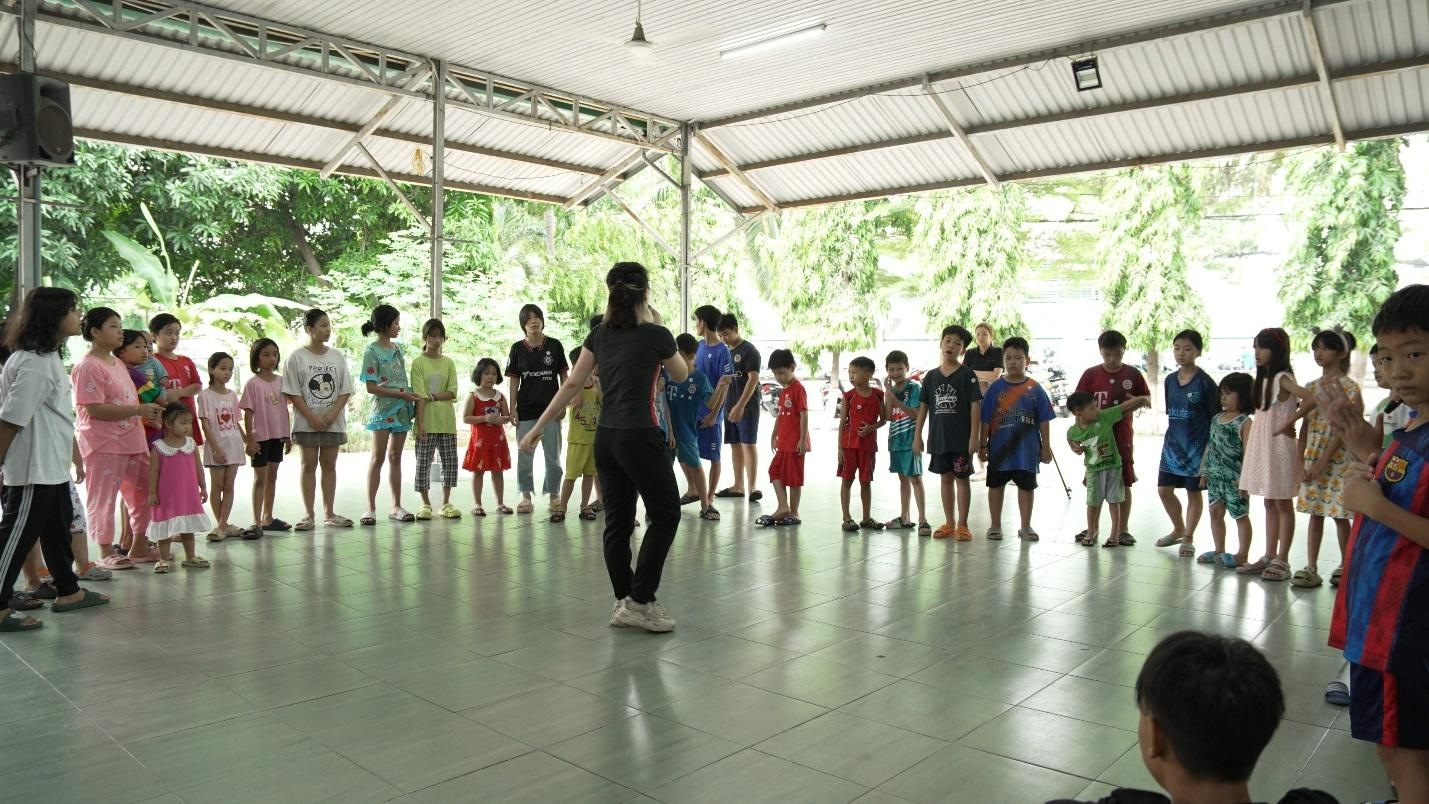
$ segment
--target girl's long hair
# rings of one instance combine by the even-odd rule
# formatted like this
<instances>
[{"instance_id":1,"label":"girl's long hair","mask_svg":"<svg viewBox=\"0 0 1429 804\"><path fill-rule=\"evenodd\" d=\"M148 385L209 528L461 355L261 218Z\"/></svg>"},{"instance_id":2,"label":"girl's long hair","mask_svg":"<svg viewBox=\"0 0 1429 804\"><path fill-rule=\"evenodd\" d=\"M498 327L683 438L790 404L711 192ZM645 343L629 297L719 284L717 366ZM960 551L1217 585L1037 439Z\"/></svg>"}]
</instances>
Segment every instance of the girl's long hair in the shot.
<instances>
[{"instance_id":1,"label":"girl's long hair","mask_svg":"<svg viewBox=\"0 0 1429 804\"><path fill-rule=\"evenodd\" d=\"M17 316L4 327L4 346L12 352L21 350L44 354L58 351L63 355L64 340L60 335L60 327L64 319L78 307L79 300L76 294L69 289L54 287L37 287L27 294Z\"/></svg>"},{"instance_id":2,"label":"girl's long hair","mask_svg":"<svg viewBox=\"0 0 1429 804\"><path fill-rule=\"evenodd\" d=\"M1339 360L1341 373L1347 373L1350 367L1351 355L1357 344L1355 337L1351 333L1338 329L1319 330L1311 341L1311 350L1322 346L1343 353L1343 357Z\"/></svg>"},{"instance_id":3,"label":"girl's long hair","mask_svg":"<svg viewBox=\"0 0 1429 804\"><path fill-rule=\"evenodd\" d=\"M361 324L361 332L364 337L376 332L385 335L393 324L399 317L399 311L394 307L387 304L379 304L373 310L369 320Z\"/></svg>"},{"instance_id":4,"label":"girl's long hair","mask_svg":"<svg viewBox=\"0 0 1429 804\"><path fill-rule=\"evenodd\" d=\"M602 319L602 325L610 329L622 329L635 328L641 323L639 309L646 301L648 289L648 272L644 266L635 262L619 262L614 265L607 275L606 282L609 293L607 307Z\"/></svg>"},{"instance_id":5,"label":"girl's long hair","mask_svg":"<svg viewBox=\"0 0 1429 804\"><path fill-rule=\"evenodd\" d=\"M1288 372L1293 376L1289 354L1289 339L1287 333L1282 328L1267 328L1260 331L1253 340L1253 346L1271 351L1270 358L1264 366L1257 366L1252 397L1256 407L1262 410L1270 409L1279 393L1274 380L1281 372Z\"/></svg>"}]
</instances>

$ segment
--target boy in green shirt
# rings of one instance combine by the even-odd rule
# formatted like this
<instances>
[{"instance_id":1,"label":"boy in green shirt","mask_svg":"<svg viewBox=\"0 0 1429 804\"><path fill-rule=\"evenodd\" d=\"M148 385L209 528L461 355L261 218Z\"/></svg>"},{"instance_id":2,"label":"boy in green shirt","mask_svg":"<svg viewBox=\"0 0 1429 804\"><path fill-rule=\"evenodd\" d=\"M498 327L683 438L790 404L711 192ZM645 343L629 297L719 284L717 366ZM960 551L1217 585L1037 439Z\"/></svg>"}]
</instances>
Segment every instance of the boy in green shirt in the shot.
<instances>
[{"instance_id":1,"label":"boy in green shirt","mask_svg":"<svg viewBox=\"0 0 1429 804\"><path fill-rule=\"evenodd\" d=\"M1086 476L1085 483L1087 491L1087 531L1077 539L1080 545L1089 546L1097 542L1102 501L1107 503L1113 526L1109 539L1101 544L1105 548L1115 548L1119 544L1115 526L1119 521L1121 506L1125 499L1121 458L1116 446L1113 428L1123 417L1141 407L1150 407L1150 396L1133 397L1120 404L1101 409L1095 396L1088 392L1076 392L1070 396L1066 405L1075 418L1075 423L1068 429L1067 438L1073 452L1084 456Z\"/></svg>"},{"instance_id":2,"label":"boy in green shirt","mask_svg":"<svg viewBox=\"0 0 1429 804\"><path fill-rule=\"evenodd\" d=\"M457 519L462 514L450 501L451 490L457 485L456 415L454 405L458 389L455 363L451 358L443 355L441 351L447 336L441 320L433 318L425 323L422 330L424 349L412 362L409 371L411 388L419 398L416 403L416 470L415 488L423 501L415 519L429 521L434 515L428 491L434 450L440 457L442 468L443 505L438 513L442 518Z\"/></svg>"}]
</instances>

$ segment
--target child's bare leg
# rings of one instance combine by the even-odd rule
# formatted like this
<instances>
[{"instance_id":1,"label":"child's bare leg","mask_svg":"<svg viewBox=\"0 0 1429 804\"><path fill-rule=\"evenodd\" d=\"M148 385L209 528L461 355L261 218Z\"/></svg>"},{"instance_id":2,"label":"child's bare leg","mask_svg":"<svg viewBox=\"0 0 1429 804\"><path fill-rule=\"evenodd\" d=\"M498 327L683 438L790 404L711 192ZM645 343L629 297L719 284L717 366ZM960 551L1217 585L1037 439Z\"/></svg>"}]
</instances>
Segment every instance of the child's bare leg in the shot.
<instances>
[{"instance_id":1,"label":"child's bare leg","mask_svg":"<svg viewBox=\"0 0 1429 804\"><path fill-rule=\"evenodd\" d=\"M911 478L905 475L899 474L900 494L900 519L905 522L910 521Z\"/></svg>"},{"instance_id":2,"label":"child's bare leg","mask_svg":"<svg viewBox=\"0 0 1429 804\"><path fill-rule=\"evenodd\" d=\"M1005 487L1001 486L988 486L988 500L990 523L991 529L1001 530L1001 515L1004 501L1005 491Z\"/></svg>"},{"instance_id":3,"label":"child's bare leg","mask_svg":"<svg viewBox=\"0 0 1429 804\"><path fill-rule=\"evenodd\" d=\"M387 449L392 433L387 430L374 430L371 434L372 440L367 479L367 497L368 503L367 510L376 512L376 496L381 481L382 471L387 455Z\"/></svg>"},{"instance_id":4,"label":"child's bare leg","mask_svg":"<svg viewBox=\"0 0 1429 804\"><path fill-rule=\"evenodd\" d=\"M251 505L254 526L260 528L267 523L264 518L264 504L269 477L269 470L271 464L253 470Z\"/></svg>"},{"instance_id":5,"label":"child's bare leg","mask_svg":"<svg viewBox=\"0 0 1429 804\"><path fill-rule=\"evenodd\" d=\"M267 479L263 495L263 504L261 524L270 524L274 516L274 505L276 493L279 464L271 463L266 467Z\"/></svg>"},{"instance_id":6,"label":"child's bare leg","mask_svg":"<svg viewBox=\"0 0 1429 804\"><path fill-rule=\"evenodd\" d=\"M1194 534L1203 516L1205 505L1205 495L1199 490L1188 490L1184 538L1185 543L1193 543Z\"/></svg>"},{"instance_id":7,"label":"child's bare leg","mask_svg":"<svg viewBox=\"0 0 1429 804\"><path fill-rule=\"evenodd\" d=\"M128 507L126 502L121 499L119 503L119 509L120 533L118 541L119 546L123 548L127 551L132 550L134 534L130 522Z\"/></svg>"},{"instance_id":8,"label":"child's bare leg","mask_svg":"<svg viewBox=\"0 0 1429 804\"><path fill-rule=\"evenodd\" d=\"M318 451L322 474L321 482L326 516L330 518L336 516L334 508L336 492L336 465L339 453L339 447L320 447Z\"/></svg>"},{"instance_id":9,"label":"child's bare leg","mask_svg":"<svg viewBox=\"0 0 1429 804\"><path fill-rule=\"evenodd\" d=\"M167 562L171 560L171 539L163 539L157 542L161 560Z\"/></svg>"},{"instance_id":10,"label":"child's bare leg","mask_svg":"<svg viewBox=\"0 0 1429 804\"><path fill-rule=\"evenodd\" d=\"M1316 515L1312 515L1309 520L1307 531L1307 565L1311 570L1318 571L1318 559L1323 537L1325 517Z\"/></svg>"},{"instance_id":11,"label":"child's bare leg","mask_svg":"<svg viewBox=\"0 0 1429 804\"><path fill-rule=\"evenodd\" d=\"M87 568L89 563L88 552L88 539L86 534L82 531L71 534L71 547L75 562L76 574L82 574Z\"/></svg>"},{"instance_id":12,"label":"child's bare leg","mask_svg":"<svg viewBox=\"0 0 1429 804\"><path fill-rule=\"evenodd\" d=\"M563 479L559 505L561 510L565 510L569 500L573 493L576 481L575 478L569 476Z\"/></svg>"},{"instance_id":13,"label":"child's bare leg","mask_svg":"<svg viewBox=\"0 0 1429 804\"><path fill-rule=\"evenodd\" d=\"M1395 783L1400 801L1409 802L1420 802L1429 801L1429 750L1422 750L1376 745L1378 756L1388 776Z\"/></svg>"},{"instance_id":14,"label":"child's bare leg","mask_svg":"<svg viewBox=\"0 0 1429 804\"><path fill-rule=\"evenodd\" d=\"M492 486L497 502L498 506L504 505L504 475L499 472L492 472Z\"/></svg>"},{"instance_id":15,"label":"child's bare leg","mask_svg":"<svg viewBox=\"0 0 1429 804\"><path fill-rule=\"evenodd\" d=\"M956 478L958 526L965 527L967 526L970 505L970 482L968 478Z\"/></svg>"},{"instance_id":16,"label":"child's bare leg","mask_svg":"<svg viewBox=\"0 0 1429 804\"><path fill-rule=\"evenodd\" d=\"M301 487L307 518L314 518L317 492L317 472L321 462L320 453L320 448L315 447L301 446L301 464L302 472Z\"/></svg>"},{"instance_id":17,"label":"child's bare leg","mask_svg":"<svg viewBox=\"0 0 1429 804\"><path fill-rule=\"evenodd\" d=\"M1271 559L1276 558L1280 531L1279 520L1279 509L1275 500L1265 499L1264 503L1266 515L1266 536L1265 559Z\"/></svg>"},{"instance_id":18,"label":"child's bare leg","mask_svg":"<svg viewBox=\"0 0 1429 804\"><path fill-rule=\"evenodd\" d=\"M1122 522L1121 515L1124 503L1118 503L1108 502L1108 507L1109 519L1114 527L1121 527L1117 524ZM1109 539L1115 539L1119 534L1118 530L1113 530L1109 535Z\"/></svg>"},{"instance_id":19,"label":"child's bare leg","mask_svg":"<svg viewBox=\"0 0 1429 804\"><path fill-rule=\"evenodd\" d=\"M1182 506L1176 494L1176 486L1158 486L1158 494L1172 527L1170 535L1183 538L1187 531L1187 526L1183 518Z\"/></svg>"},{"instance_id":20,"label":"child's bare leg","mask_svg":"<svg viewBox=\"0 0 1429 804\"><path fill-rule=\"evenodd\" d=\"M865 481L860 483L860 496L863 516L863 520L871 519L871 482Z\"/></svg>"},{"instance_id":21,"label":"child's bare leg","mask_svg":"<svg viewBox=\"0 0 1429 804\"><path fill-rule=\"evenodd\" d=\"M1026 490L1018 488L1018 503L1020 522L1020 528L1025 530L1031 527L1030 523L1034 500L1034 490Z\"/></svg>"},{"instance_id":22,"label":"child's bare leg","mask_svg":"<svg viewBox=\"0 0 1429 804\"><path fill-rule=\"evenodd\" d=\"M790 511L790 516L799 517L799 504L801 496L802 487L796 487L789 489Z\"/></svg>"},{"instance_id":23,"label":"child's bare leg","mask_svg":"<svg viewBox=\"0 0 1429 804\"><path fill-rule=\"evenodd\" d=\"M215 523L215 529L222 533L224 521L222 514L223 500L224 466L208 467L209 477L209 486L211 490L209 501Z\"/></svg>"},{"instance_id":24,"label":"child's bare leg","mask_svg":"<svg viewBox=\"0 0 1429 804\"><path fill-rule=\"evenodd\" d=\"M1124 497L1123 502L1119 504L1120 514L1118 519L1113 520L1113 524L1116 528L1116 534L1129 532L1129 521L1131 509L1132 497L1132 486L1128 483L1124 483Z\"/></svg>"},{"instance_id":25,"label":"child's bare leg","mask_svg":"<svg viewBox=\"0 0 1429 804\"><path fill-rule=\"evenodd\" d=\"M483 484L484 472L474 472L472 478L472 485L474 502L474 506L478 508L482 507Z\"/></svg>"},{"instance_id":26,"label":"child's bare leg","mask_svg":"<svg viewBox=\"0 0 1429 804\"><path fill-rule=\"evenodd\" d=\"M927 522L924 487L922 475L910 477L910 485L912 489L913 496L918 512L919 517L918 523Z\"/></svg>"},{"instance_id":27,"label":"child's bare leg","mask_svg":"<svg viewBox=\"0 0 1429 804\"><path fill-rule=\"evenodd\" d=\"M1277 538L1277 549L1274 556L1287 563L1293 540L1295 526L1293 504L1292 500L1286 499L1273 501L1277 504L1278 512L1278 524L1279 532Z\"/></svg>"},{"instance_id":28,"label":"child's bare leg","mask_svg":"<svg viewBox=\"0 0 1429 804\"><path fill-rule=\"evenodd\" d=\"M1237 566L1248 562L1252 539L1252 523L1248 513L1235 521L1238 535L1238 549L1236 555Z\"/></svg>"},{"instance_id":29,"label":"child's bare leg","mask_svg":"<svg viewBox=\"0 0 1429 804\"><path fill-rule=\"evenodd\" d=\"M1209 525L1213 542L1213 550L1218 556L1226 552L1226 527L1224 519L1226 512L1226 507L1224 503L1218 501L1210 506L1209 513Z\"/></svg>"},{"instance_id":30,"label":"child's bare leg","mask_svg":"<svg viewBox=\"0 0 1429 804\"><path fill-rule=\"evenodd\" d=\"M388 443L387 458L389 491L392 497L394 510L401 508L402 482L402 459L407 433L393 433Z\"/></svg>"},{"instance_id":31,"label":"child's bare leg","mask_svg":"<svg viewBox=\"0 0 1429 804\"><path fill-rule=\"evenodd\" d=\"M41 559L41 550L38 541L27 554L22 565L22 571L30 590L36 589L41 583L39 570Z\"/></svg>"},{"instance_id":32,"label":"child's bare leg","mask_svg":"<svg viewBox=\"0 0 1429 804\"><path fill-rule=\"evenodd\" d=\"M1341 562L1342 566L1346 558L1351 523L1349 519L1335 519L1336 536L1340 551Z\"/></svg>"},{"instance_id":33,"label":"child's bare leg","mask_svg":"<svg viewBox=\"0 0 1429 804\"><path fill-rule=\"evenodd\" d=\"M954 513L954 479L951 473L946 473L940 476L940 491L945 523L951 526L955 521Z\"/></svg>"},{"instance_id":34,"label":"child's bare leg","mask_svg":"<svg viewBox=\"0 0 1429 804\"><path fill-rule=\"evenodd\" d=\"M788 492L784 484L779 481L773 481L773 487L777 503L777 507L774 513L770 515L771 519L777 520L789 515L790 511L788 497Z\"/></svg>"},{"instance_id":35,"label":"child's bare leg","mask_svg":"<svg viewBox=\"0 0 1429 804\"><path fill-rule=\"evenodd\" d=\"M180 535L180 539L184 552L186 560L191 560L195 558L194 542L195 542L193 533L185 533Z\"/></svg>"},{"instance_id":36,"label":"child's bare leg","mask_svg":"<svg viewBox=\"0 0 1429 804\"><path fill-rule=\"evenodd\" d=\"M1099 534L1099 526L1101 509L1101 505L1099 504L1087 506L1086 535L1087 544L1093 544L1097 541Z\"/></svg>"},{"instance_id":37,"label":"child's bare leg","mask_svg":"<svg viewBox=\"0 0 1429 804\"><path fill-rule=\"evenodd\" d=\"M582 490L581 507L585 508L590 505L594 482L594 476L590 475L586 475L582 477Z\"/></svg>"},{"instance_id":38,"label":"child's bare leg","mask_svg":"<svg viewBox=\"0 0 1429 804\"><path fill-rule=\"evenodd\" d=\"M850 503L851 489L853 481L850 479L842 479L840 487L840 498L843 521L848 521L852 519L850 509Z\"/></svg>"}]
</instances>

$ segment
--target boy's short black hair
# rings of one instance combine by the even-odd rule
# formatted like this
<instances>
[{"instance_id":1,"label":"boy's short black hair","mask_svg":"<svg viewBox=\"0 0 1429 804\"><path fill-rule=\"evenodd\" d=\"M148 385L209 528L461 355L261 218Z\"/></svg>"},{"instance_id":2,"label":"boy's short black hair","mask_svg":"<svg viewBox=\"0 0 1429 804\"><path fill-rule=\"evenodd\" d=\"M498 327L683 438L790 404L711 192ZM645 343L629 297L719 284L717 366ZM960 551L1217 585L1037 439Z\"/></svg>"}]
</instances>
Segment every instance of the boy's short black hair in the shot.
<instances>
[{"instance_id":1,"label":"boy's short black hair","mask_svg":"<svg viewBox=\"0 0 1429 804\"><path fill-rule=\"evenodd\" d=\"M718 308L711 305L702 305L694 310L694 317L712 331L717 331L722 316Z\"/></svg>"},{"instance_id":2,"label":"boy's short black hair","mask_svg":"<svg viewBox=\"0 0 1429 804\"><path fill-rule=\"evenodd\" d=\"M689 333L682 333L675 338L677 349L682 355L695 355L697 351L699 341L695 336Z\"/></svg>"},{"instance_id":3,"label":"boy's short black hair","mask_svg":"<svg viewBox=\"0 0 1429 804\"><path fill-rule=\"evenodd\" d=\"M1126 349L1127 341L1123 334L1115 330L1107 330L1100 335L1097 342L1099 349Z\"/></svg>"},{"instance_id":4,"label":"boy's short black hair","mask_svg":"<svg viewBox=\"0 0 1429 804\"><path fill-rule=\"evenodd\" d=\"M1253 384L1254 380L1248 373L1240 372L1233 372L1224 376L1218 385L1218 391L1226 391L1233 392L1237 395L1238 405L1238 412L1244 414L1251 414L1254 410Z\"/></svg>"},{"instance_id":5,"label":"boy's short black hair","mask_svg":"<svg viewBox=\"0 0 1429 804\"><path fill-rule=\"evenodd\" d=\"M894 350L889 353L885 359L885 365L889 365L894 364L898 365L909 366L909 360L905 352L901 350Z\"/></svg>"},{"instance_id":6,"label":"boy's short black hair","mask_svg":"<svg viewBox=\"0 0 1429 804\"><path fill-rule=\"evenodd\" d=\"M973 337L971 332L961 325L953 324L944 328L941 333L940 340L951 335L959 337L965 349L973 341Z\"/></svg>"},{"instance_id":7,"label":"boy's short black hair","mask_svg":"<svg viewBox=\"0 0 1429 804\"><path fill-rule=\"evenodd\" d=\"M872 372L877 368L871 358L864 356L860 356L852 359L849 364L850 368L855 368L865 370Z\"/></svg>"},{"instance_id":8,"label":"boy's short black hair","mask_svg":"<svg viewBox=\"0 0 1429 804\"><path fill-rule=\"evenodd\" d=\"M1284 713L1283 695L1278 674L1263 654L1244 640L1193 631L1181 631L1162 640L1147 657L1135 684L1136 701L1143 712L1156 720L1166 734L1179 764L1193 777L1230 782L1248 781L1259 757L1276 730Z\"/></svg>"},{"instance_id":9,"label":"boy's short black hair","mask_svg":"<svg viewBox=\"0 0 1429 804\"><path fill-rule=\"evenodd\" d=\"M1203 339L1202 335L1198 331L1191 329L1186 329L1176 334L1173 338L1173 344L1177 341L1184 340L1191 344L1198 352L1204 351Z\"/></svg>"},{"instance_id":10,"label":"boy's short black hair","mask_svg":"<svg viewBox=\"0 0 1429 804\"><path fill-rule=\"evenodd\" d=\"M1066 404L1068 410L1074 412L1082 409L1089 404L1096 404L1096 397L1089 392L1081 391L1072 393L1068 398Z\"/></svg>"},{"instance_id":11,"label":"boy's short black hair","mask_svg":"<svg viewBox=\"0 0 1429 804\"><path fill-rule=\"evenodd\" d=\"M171 313L166 312L157 314L151 318L148 324L149 332L153 334L157 334L170 325L180 323L179 319Z\"/></svg>"},{"instance_id":12,"label":"boy's short black hair","mask_svg":"<svg viewBox=\"0 0 1429 804\"><path fill-rule=\"evenodd\" d=\"M1023 354L1024 358L1028 356L1030 351L1030 347L1028 342L1025 338L1018 336L1014 336L1005 340L1002 346L1004 352L1009 349L1014 349L1019 350Z\"/></svg>"},{"instance_id":13,"label":"boy's short black hair","mask_svg":"<svg viewBox=\"0 0 1429 804\"><path fill-rule=\"evenodd\" d=\"M738 320L735 315L728 313L723 313L717 326L717 332L731 331L738 330Z\"/></svg>"},{"instance_id":14,"label":"boy's short black hair","mask_svg":"<svg viewBox=\"0 0 1429 804\"><path fill-rule=\"evenodd\" d=\"M1372 331L1376 337L1384 333L1402 333L1415 329L1426 330L1425 322L1429 320L1429 285L1416 284L1407 286L1395 292L1383 304L1373 320Z\"/></svg>"},{"instance_id":15,"label":"boy's short black hair","mask_svg":"<svg viewBox=\"0 0 1429 804\"><path fill-rule=\"evenodd\" d=\"M791 369L795 368L796 364L794 356L791 350L787 349L776 349L771 354L768 361L768 366L770 370L782 369L786 368Z\"/></svg>"}]
</instances>

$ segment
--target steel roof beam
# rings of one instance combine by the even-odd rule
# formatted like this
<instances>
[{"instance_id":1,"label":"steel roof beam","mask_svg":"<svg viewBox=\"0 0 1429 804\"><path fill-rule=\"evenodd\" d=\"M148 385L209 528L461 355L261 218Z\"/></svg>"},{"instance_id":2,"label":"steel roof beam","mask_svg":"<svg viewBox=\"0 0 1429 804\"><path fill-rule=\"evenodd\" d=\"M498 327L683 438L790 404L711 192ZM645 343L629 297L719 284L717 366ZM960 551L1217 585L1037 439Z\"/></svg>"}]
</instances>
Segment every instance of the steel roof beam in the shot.
<instances>
[{"instance_id":1,"label":"steel roof beam","mask_svg":"<svg viewBox=\"0 0 1429 804\"><path fill-rule=\"evenodd\" d=\"M403 86L414 72L431 62L426 56L338 37L181 0L38 0L37 19L42 22L245 63L431 101L438 90L447 94L448 105L490 115L661 150L670 130L678 131L681 122L471 68L451 65L446 86L410 89ZM0 3L0 13L19 16L18 4Z\"/></svg>"},{"instance_id":2,"label":"steel roof beam","mask_svg":"<svg viewBox=\"0 0 1429 804\"><path fill-rule=\"evenodd\" d=\"M1027 181L1121 169L1218 158L1249 153L1266 152L1333 144L1335 140L1331 134L1318 134L1304 137L1202 150L1129 158L1082 165L1074 165L1002 175L1002 182ZM960 178L922 184L886 188L839 195L783 201L782 208L791 209L949 189L977 186L983 183L982 178ZM1369 140L1396 137L1429 131L1429 119L1410 124L1347 132L1348 140ZM764 207L752 206L739 209L741 213L750 214L762 211Z\"/></svg>"},{"instance_id":3,"label":"steel roof beam","mask_svg":"<svg viewBox=\"0 0 1429 804\"><path fill-rule=\"evenodd\" d=\"M644 158L646 149L641 147L628 154L618 162L599 176L585 185L572 196L562 202L566 210L573 208L592 196L604 190L606 186L630 168L638 163L642 170L646 165ZM677 128L665 134L658 144L664 149L669 149L668 142L679 134L681 129Z\"/></svg>"},{"instance_id":4,"label":"steel roof beam","mask_svg":"<svg viewBox=\"0 0 1429 804\"><path fill-rule=\"evenodd\" d=\"M353 146L364 156L378 175L398 197L401 202L414 216L425 229L432 230L431 222L411 201L405 193L382 166L380 162L359 140ZM328 168L326 164L320 174L326 177Z\"/></svg>"},{"instance_id":5,"label":"steel roof beam","mask_svg":"<svg viewBox=\"0 0 1429 804\"><path fill-rule=\"evenodd\" d=\"M1309 54L1318 78L1319 91L1323 108L1332 130L1338 149L1343 152L1345 145L1345 136L1330 77L1322 51L1320 39L1313 16L1312 0L1304 0L1303 12L1301 20Z\"/></svg>"},{"instance_id":6,"label":"steel roof beam","mask_svg":"<svg viewBox=\"0 0 1429 804\"><path fill-rule=\"evenodd\" d=\"M605 194L609 197L653 239L667 254L678 259L679 254L652 225L643 218L611 188L606 190Z\"/></svg>"},{"instance_id":7,"label":"steel roof beam","mask_svg":"<svg viewBox=\"0 0 1429 804\"><path fill-rule=\"evenodd\" d=\"M1301 13L1304 0L1280 0L1271 4L1253 6L1242 11L1227 13L1055 47L1035 52L964 65L927 74L933 83L1035 64L1051 59L1064 58L1212 30L1242 25L1262 20ZM708 129L770 117L780 114L894 90L919 86L925 77L920 74L767 107L698 123L702 129ZM1315 10L1359 0L1310 0Z\"/></svg>"},{"instance_id":8,"label":"steel roof beam","mask_svg":"<svg viewBox=\"0 0 1429 804\"><path fill-rule=\"evenodd\" d=\"M307 115L154 89L73 74L46 71L46 75L53 77L75 86L250 117L351 133L359 132L361 125L346 121ZM600 175L602 168L457 142L447 141L446 150L460 152L588 175ZM420 145L427 145L431 142L427 136L380 128L371 132L372 137L388 139ZM14 73L18 69L12 65L0 65L0 74Z\"/></svg>"},{"instance_id":9,"label":"steel roof beam","mask_svg":"<svg viewBox=\"0 0 1429 804\"><path fill-rule=\"evenodd\" d=\"M161 150L276 165L284 167L319 171L323 164L319 162L219 147L203 144L124 134L93 129L75 128L74 137ZM561 205L565 200L559 196L472 183L448 180L444 183L447 189ZM395 182L430 187L429 177L405 173L388 173ZM369 178L382 178L376 171L343 164L336 170L338 174Z\"/></svg>"},{"instance_id":10,"label":"steel roof beam","mask_svg":"<svg viewBox=\"0 0 1429 804\"><path fill-rule=\"evenodd\" d=\"M403 95L392 95L357 131L353 133L324 165L323 169L319 172L321 177L326 178L343 162L354 147L360 147L363 140L375 130L381 122L393 113L406 99ZM414 73L410 81L405 84L403 88L414 88L427 78L431 68L425 68ZM362 148L363 152L371 159L371 154Z\"/></svg>"},{"instance_id":11,"label":"steel roof beam","mask_svg":"<svg viewBox=\"0 0 1429 804\"><path fill-rule=\"evenodd\" d=\"M732 160L707 137L702 132L695 130L694 139L731 175L760 201L767 210L777 214L779 210L779 204L761 188L747 177Z\"/></svg>"},{"instance_id":12,"label":"steel roof beam","mask_svg":"<svg viewBox=\"0 0 1429 804\"><path fill-rule=\"evenodd\" d=\"M965 128L965 133L971 138L1003 131L1106 116L1266 92L1315 86L1321 81L1317 74L1304 74L1298 76L1137 101L1115 105L1089 108L1032 117L1018 118ZM855 154L870 150L899 147L955 138L953 132L940 130L839 148L823 150L753 162L739 166L740 170L747 172ZM1330 76L1332 83L1356 80L1429 67L1429 54L1343 69ZM697 174L702 180L728 176L728 170L716 169Z\"/></svg>"},{"instance_id":13,"label":"steel roof beam","mask_svg":"<svg viewBox=\"0 0 1429 804\"><path fill-rule=\"evenodd\" d=\"M935 107L951 132L962 145L974 162L988 184L994 188L999 185L999 180L995 172L972 141L968 134L956 119L948 105L941 96L933 90L929 77L925 75L923 83L924 93Z\"/></svg>"}]
</instances>

